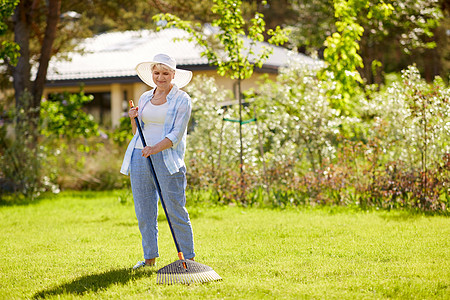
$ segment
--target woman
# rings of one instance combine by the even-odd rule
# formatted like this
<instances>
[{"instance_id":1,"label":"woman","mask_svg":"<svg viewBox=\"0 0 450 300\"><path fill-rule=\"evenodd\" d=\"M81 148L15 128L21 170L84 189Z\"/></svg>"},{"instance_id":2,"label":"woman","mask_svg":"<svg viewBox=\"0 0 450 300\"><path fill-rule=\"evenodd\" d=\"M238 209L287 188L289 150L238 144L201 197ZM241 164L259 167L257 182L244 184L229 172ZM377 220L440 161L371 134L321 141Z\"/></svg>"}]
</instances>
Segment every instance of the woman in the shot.
<instances>
[{"instance_id":1,"label":"woman","mask_svg":"<svg viewBox=\"0 0 450 300\"><path fill-rule=\"evenodd\" d=\"M140 261L132 268L136 269L148 266L154 266L156 258L159 257L157 241L158 235L157 221L158 197L157 190L148 164L147 157L151 156L157 178L161 187L163 197L175 235L185 258L193 260L195 256L192 229L188 213L185 207L186 200L185 193L186 183L184 158L187 127L191 112L191 103L189 95L179 89L189 83L192 77L192 72L176 68L176 61L166 54L159 54L154 57L153 61L141 63L136 68L137 73L141 80L154 89L142 94L137 107L130 109L128 113L130 117L134 136L128 146L120 172L126 175L130 174L130 178L136 213L141 234L144 257L144 261ZM136 116L139 120L148 146L143 147L134 119Z\"/></svg>"}]
</instances>

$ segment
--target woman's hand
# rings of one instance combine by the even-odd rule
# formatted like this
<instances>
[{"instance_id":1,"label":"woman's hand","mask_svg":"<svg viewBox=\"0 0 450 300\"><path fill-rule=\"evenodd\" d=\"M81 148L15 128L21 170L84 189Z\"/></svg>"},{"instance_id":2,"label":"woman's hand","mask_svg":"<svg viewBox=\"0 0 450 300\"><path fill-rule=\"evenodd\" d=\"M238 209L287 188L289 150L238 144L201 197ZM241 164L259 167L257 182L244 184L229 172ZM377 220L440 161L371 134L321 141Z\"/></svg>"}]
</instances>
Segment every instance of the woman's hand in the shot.
<instances>
[{"instance_id":1,"label":"woman's hand","mask_svg":"<svg viewBox=\"0 0 450 300\"><path fill-rule=\"evenodd\" d=\"M165 137L162 141L153 146L146 146L142 151L142 156L147 157L151 155L156 154L167 149L172 147L173 145L172 141L170 139L166 138Z\"/></svg>"},{"instance_id":2,"label":"woman's hand","mask_svg":"<svg viewBox=\"0 0 450 300\"><path fill-rule=\"evenodd\" d=\"M131 120L132 119L133 119L138 116L138 107L134 107L129 110L128 114Z\"/></svg>"},{"instance_id":3,"label":"woman's hand","mask_svg":"<svg viewBox=\"0 0 450 300\"><path fill-rule=\"evenodd\" d=\"M147 146L142 149L142 156L145 157L149 157L149 156L157 153L160 151L158 151L156 146Z\"/></svg>"}]
</instances>

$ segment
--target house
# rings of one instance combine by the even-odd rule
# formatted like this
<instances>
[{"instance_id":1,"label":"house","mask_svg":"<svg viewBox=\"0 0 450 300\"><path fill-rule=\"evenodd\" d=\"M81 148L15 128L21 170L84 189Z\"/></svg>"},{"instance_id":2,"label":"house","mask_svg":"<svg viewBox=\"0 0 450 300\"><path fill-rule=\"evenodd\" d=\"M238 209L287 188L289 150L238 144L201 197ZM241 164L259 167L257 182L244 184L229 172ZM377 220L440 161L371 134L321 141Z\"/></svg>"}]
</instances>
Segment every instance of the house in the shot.
<instances>
[{"instance_id":1,"label":"house","mask_svg":"<svg viewBox=\"0 0 450 300\"><path fill-rule=\"evenodd\" d=\"M146 30L104 33L85 40L79 44L83 52L73 52L68 54L69 61L55 57L50 61L44 93L45 98L51 93L70 92L79 92L82 85L85 94L92 94L95 99L88 105L89 112L101 123L105 125L110 124L113 128L117 126L123 113L128 110L128 100L133 98L136 102L142 93L150 88L139 79L134 68L138 63L151 60L157 53L165 53L175 58L178 68L191 70L194 76L199 75L205 75L214 77L219 87L236 91L236 81L223 77L218 76L214 66L209 65L207 59L201 56L202 49L193 42L181 39L189 35L183 30L171 28L157 32ZM251 79L241 82L243 90L256 86L256 82L260 74L268 74L270 79L275 79L278 69L287 64L289 50L264 43L259 43L257 47L264 45L273 48L273 53L266 62L261 69L257 69ZM299 54L305 60L313 60L306 56Z\"/></svg>"}]
</instances>

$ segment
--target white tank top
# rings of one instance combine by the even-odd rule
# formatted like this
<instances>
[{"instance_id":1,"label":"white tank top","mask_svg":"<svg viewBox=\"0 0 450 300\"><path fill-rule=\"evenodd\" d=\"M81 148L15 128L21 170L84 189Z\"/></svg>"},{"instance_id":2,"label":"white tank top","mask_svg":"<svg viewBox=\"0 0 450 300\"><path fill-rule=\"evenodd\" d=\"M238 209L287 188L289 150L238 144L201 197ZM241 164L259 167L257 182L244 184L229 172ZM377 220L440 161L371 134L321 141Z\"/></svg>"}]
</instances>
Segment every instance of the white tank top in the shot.
<instances>
[{"instance_id":1,"label":"white tank top","mask_svg":"<svg viewBox=\"0 0 450 300\"><path fill-rule=\"evenodd\" d=\"M168 101L160 105L155 105L150 102L144 107L144 109L142 112L142 119L144 123L143 131L146 143L150 146L153 146L158 143L162 140L163 127L168 109ZM140 136L135 146L136 149L143 149L143 145Z\"/></svg>"}]
</instances>

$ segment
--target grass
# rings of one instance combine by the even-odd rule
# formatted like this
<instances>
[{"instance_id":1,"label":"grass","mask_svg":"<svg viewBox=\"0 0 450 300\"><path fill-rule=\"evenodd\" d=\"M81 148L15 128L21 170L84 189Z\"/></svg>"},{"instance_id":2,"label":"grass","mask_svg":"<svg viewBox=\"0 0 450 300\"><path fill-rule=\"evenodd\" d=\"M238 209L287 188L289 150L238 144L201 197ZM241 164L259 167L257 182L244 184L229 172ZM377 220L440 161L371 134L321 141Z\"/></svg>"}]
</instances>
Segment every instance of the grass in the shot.
<instances>
[{"instance_id":1,"label":"grass","mask_svg":"<svg viewBox=\"0 0 450 300\"><path fill-rule=\"evenodd\" d=\"M29 205L0 207L0 299L80 298L145 299L299 299L450 299L450 219L442 216L428 216L395 211L356 211L346 208L307 208L279 210L200 206L188 207L193 223L198 262L211 266L222 277L223 281L188 286L180 285L156 285L156 269L134 272L129 269L141 258L140 236L131 201L125 201L122 193L115 192L103 193L64 193L58 196L46 198ZM176 251L163 215L161 214L158 267L162 267L177 260Z\"/></svg>"}]
</instances>

